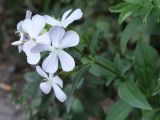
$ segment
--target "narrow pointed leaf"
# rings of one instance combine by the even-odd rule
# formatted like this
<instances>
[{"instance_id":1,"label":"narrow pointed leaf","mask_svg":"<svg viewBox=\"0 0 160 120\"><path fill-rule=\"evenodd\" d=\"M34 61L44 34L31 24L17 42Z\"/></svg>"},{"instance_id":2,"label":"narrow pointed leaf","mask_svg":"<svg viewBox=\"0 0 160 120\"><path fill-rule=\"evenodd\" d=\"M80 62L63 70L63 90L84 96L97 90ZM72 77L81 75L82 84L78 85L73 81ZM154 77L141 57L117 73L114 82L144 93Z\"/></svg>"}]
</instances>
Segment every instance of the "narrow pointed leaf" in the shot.
<instances>
[{"instance_id":1,"label":"narrow pointed leaf","mask_svg":"<svg viewBox=\"0 0 160 120\"><path fill-rule=\"evenodd\" d=\"M121 100L119 100L112 106L111 107L108 112L106 120L125 120L130 112L132 111L133 107L126 103Z\"/></svg>"},{"instance_id":2,"label":"narrow pointed leaf","mask_svg":"<svg viewBox=\"0 0 160 120\"><path fill-rule=\"evenodd\" d=\"M134 19L130 22L129 23L126 27L122 33L120 42L120 46L122 53L125 53L127 45L127 44L131 38L133 36L140 26L141 24L142 26L142 23L140 19Z\"/></svg>"},{"instance_id":3,"label":"narrow pointed leaf","mask_svg":"<svg viewBox=\"0 0 160 120\"><path fill-rule=\"evenodd\" d=\"M147 100L143 94L141 92L137 86L131 81L126 81L128 82L120 83L118 90L118 94L121 99L132 106L135 107L145 110L152 110L152 108L147 101Z\"/></svg>"},{"instance_id":4,"label":"narrow pointed leaf","mask_svg":"<svg viewBox=\"0 0 160 120\"><path fill-rule=\"evenodd\" d=\"M95 55L97 49L98 39L100 35L101 31L99 28L95 34L94 34L90 44L90 50L92 55Z\"/></svg>"}]
</instances>

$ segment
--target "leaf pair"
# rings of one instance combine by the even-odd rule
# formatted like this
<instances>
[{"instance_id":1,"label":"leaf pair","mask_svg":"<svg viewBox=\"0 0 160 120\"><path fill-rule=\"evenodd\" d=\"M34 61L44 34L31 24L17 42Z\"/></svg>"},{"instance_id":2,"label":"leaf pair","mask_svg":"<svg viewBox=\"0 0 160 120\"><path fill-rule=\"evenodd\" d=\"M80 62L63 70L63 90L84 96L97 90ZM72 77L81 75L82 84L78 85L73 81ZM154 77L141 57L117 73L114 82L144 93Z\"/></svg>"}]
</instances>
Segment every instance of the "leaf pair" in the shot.
<instances>
[{"instance_id":1,"label":"leaf pair","mask_svg":"<svg viewBox=\"0 0 160 120\"><path fill-rule=\"evenodd\" d=\"M112 12L114 12L118 13L116 12L120 13L118 20L119 23L121 24L130 16L136 11L140 8L140 6L136 4L126 3L128 2L123 2L110 8L111 13Z\"/></svg>"}]
</instances>

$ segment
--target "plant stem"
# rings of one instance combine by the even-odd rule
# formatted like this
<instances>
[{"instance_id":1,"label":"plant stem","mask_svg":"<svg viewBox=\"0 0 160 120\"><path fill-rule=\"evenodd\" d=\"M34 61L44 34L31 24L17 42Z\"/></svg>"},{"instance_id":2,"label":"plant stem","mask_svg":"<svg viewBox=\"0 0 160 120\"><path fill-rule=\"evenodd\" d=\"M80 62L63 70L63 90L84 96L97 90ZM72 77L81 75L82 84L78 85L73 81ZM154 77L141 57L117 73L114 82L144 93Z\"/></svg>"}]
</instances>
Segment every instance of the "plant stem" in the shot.
<instances>
[{"instance_id":1,"label":"plant stem","mask_svg":"<svg viewBox=\"0 0 160 120\"><path fill-rule=\"evenodd\" d=\"M126 77L123 75L121 75L116 72L110 68L102 64L97 61L93 61L94 60L93 59L87 56L84 57L87 58L87 59L92 61L94 62L93 63L98 65L99 66L100 66L109 71L118 77L115 78L119 79L120 78L122 80L126 80ZM83 56L83 53L79 50L76 48L75 47L75 51L79 53Z\"/></svg>"}]
</instances>

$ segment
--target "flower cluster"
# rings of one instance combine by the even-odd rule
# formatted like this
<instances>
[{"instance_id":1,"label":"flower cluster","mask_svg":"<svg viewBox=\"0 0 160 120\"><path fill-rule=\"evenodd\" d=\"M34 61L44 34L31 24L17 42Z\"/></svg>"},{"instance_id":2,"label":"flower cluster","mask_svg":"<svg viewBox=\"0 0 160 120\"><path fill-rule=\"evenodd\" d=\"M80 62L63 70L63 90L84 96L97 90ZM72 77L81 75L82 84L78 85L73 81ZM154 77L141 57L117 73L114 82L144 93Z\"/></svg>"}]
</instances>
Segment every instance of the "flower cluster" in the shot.
<instances>
[{"instance_id":1,"label":"flower cluster","mask_svg":"<svg viewBox=\"0 0 160 120\"><path fill-rule=\"evenodd\" d=\"M64 102L67 98L65 93L60 89L63 88L63 82L60 78L59 76L54 76L54 75L58 69L58 61L60 61L61 67L63 71L68 72L73 70L75 66L75 62L72 56L70 55L66 52L63 50L66 48L77 46L79 42L79 36L76 32L71 30L65 32L65 28L70 24L76 20L80 19L83 15L82 11L80 9L76 9L73 13L71 9L64 13L61 19L61 20L55 18L47 15L41 15L35 14L37 15L32 16L32 13L29 11L26 12L26 18L18 23L17 26L17 32L20 36L20 40L13 42L12 45L17 46L18 46L19 53L23 51L26 55L27 57L27 62L32 65L36 65L36 70L38 74L44 78L44 82L40 83L40 88L44 94L49 94L52 88L53 88L56 97L59 101ZM41 57L41 53L46 52L47 50L48 56L42 60L42 67L40 67L39 62L42 58Z\"/></svg>"}]
</instances>

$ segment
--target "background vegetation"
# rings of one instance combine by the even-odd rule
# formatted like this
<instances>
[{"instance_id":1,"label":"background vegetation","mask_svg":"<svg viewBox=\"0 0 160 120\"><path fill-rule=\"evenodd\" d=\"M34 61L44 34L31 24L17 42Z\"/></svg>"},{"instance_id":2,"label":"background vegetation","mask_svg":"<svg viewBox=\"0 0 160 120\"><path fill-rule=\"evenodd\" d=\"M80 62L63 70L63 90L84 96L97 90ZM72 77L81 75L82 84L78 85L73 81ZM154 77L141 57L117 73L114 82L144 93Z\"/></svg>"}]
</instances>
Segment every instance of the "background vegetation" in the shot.
<instances>
[{"instance_id":1,"label":"background vegetation","mask_svg":"<svg viewBox=\"0 0 160 120\"><path fill-rule=\"evenodd\" d=\"M26 120L107 120L160 120L160 59L159 55L160 49L160 1L158 0L59 0L55 1L49 0L5 0L0 2L0 17L2 21L0 26L1 54L6 59L10 58L16 65L15 75L25 73L24 77L25 80L14 81L13 98L16 105L20 105L26 112ZM20 57L15 48L11 47L10 43L18 38L14 34L17 22L24 18L26 9L28 9L35 13L53 15L57 17L61 17L62 13L70 8L74 9L81 8L84 14L83 19L74 23L69 29L73 29L79 33L81 41L77 48L73 48L69 51L76 60L77 66L74 71L67 73L60 72L59 76L63 78L65 87L64 89L68 96L68 100L63 104L57 101L52 93L46 96L42 94L39 88L39 84L42 78L32 71L32 67L26 65L26 61L25 57Z\"/></svg>"}]
</instances>

